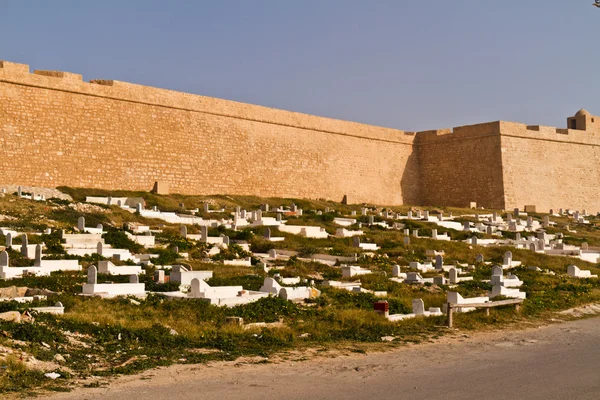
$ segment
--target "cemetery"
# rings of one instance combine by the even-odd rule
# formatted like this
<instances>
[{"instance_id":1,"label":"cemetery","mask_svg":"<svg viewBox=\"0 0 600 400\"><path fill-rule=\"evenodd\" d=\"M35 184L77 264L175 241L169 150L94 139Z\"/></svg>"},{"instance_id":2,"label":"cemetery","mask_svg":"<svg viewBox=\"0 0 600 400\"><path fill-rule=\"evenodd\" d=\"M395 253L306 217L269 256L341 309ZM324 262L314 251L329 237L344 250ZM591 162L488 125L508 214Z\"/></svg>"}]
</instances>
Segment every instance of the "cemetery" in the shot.
<instances>
[{"instance_id":1,"label":"cemetery","mask_svg":"<svg viewBox=\"0 0 600 400\"><path fill-rule=\"evenodd\" d=\"M133 373L157 366L233 360L242 356L262 356L302 348L372 345L393 347L472 330L501 329L530 321L545 322L562 310L600 301L600 216L576 210L498 210L345 204L330 201L238 196L190 196L61 187L57 196L40 196L20 190L0 192L0 320L0 345L22 354L27 366L32 366L37 359L55 366L45 373L60 373L66 386L71 378L82 380ZM42 374L36 385L46 384Z\"/></svg>"}]
</instances>

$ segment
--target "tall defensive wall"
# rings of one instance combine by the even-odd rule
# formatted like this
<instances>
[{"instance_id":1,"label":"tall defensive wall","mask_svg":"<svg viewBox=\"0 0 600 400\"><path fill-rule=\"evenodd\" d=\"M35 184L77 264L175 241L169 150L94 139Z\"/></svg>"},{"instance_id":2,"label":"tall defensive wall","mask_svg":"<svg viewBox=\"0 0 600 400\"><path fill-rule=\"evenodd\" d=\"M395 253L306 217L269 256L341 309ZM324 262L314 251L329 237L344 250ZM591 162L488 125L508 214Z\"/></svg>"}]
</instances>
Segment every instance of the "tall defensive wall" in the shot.
<instances>
[{"instance_id":1,"label":"tall defensive wall","mask_svg":"<svg viewBox=\"0 0 600 400\"><path fill-rule=\"evenodd\" d=\"M485 207L500 209L535 204L540 211L562 207L600 211L600 118L583 111L568 119L568 129L530 126L500 121L442 130L415 133L326 118L109 80L82 81L81 75L57 71L28 71L30 66L0 61L0 183L53 187L61 185L111 189L149 190L155 181L168 182L171 192L186 194L239 194L265 196L341 199L345 194L351 203L370 203L391 205L468 206L471 201Z\"/></svg>"},{"instance_id":2,"label":"tall defensive wall","mask_svg":"<svg viewBox=\"0 0 600 400\"><path fill-rule=\"evenodd\" d=\"M417 204L418 172L416 160L412 157L414 136L403 131L325 118L108 80L82 81L81 75L52 71L35 71L31 74L27 65L0 61L0 183L46 186L70 186L117 189L149 190L155 181L169 182L170 192L188 194L233 194L334 199L341 200L345 194L351 202L366 202L382 204Z\"/></svg>"}]
</instances>

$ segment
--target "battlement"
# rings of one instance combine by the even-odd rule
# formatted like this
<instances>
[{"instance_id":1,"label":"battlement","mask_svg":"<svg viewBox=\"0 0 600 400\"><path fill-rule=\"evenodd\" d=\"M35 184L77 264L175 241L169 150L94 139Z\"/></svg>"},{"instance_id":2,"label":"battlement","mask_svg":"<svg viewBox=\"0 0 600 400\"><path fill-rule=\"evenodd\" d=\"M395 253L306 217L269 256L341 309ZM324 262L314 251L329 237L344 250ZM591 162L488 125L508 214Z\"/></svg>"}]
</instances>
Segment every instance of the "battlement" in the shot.
<instances>
[{"instance_id":1,"label":"battlement","mask_svg":"<svg viewBox=\"0 0 600 400\"><path fill-rule=\"evenodd\" d=\"M442 129L418 132L416 136L415 144L424 145L431 143L438 142L473 139L500 134L499 126L499 122L490 122L484 123L455 127L451 129Z\"/></svg>"},{"instance_id":2,"label":"battlement","mask_svg":"<svg viewBox=\"0 0 600 400\"><path fill-rule=\"evenodd\" d=\"M78 74L60 71L39 70L35 70L33 74L37 75L45 76L73 81L82 82L82 75Z\"/></svg>"},{"instance_id":3,"label":"battlement","mask_svg":"<svg viewBox=\"0 0 600 400\"><path fill-rule=\"evenodd\" d=\"M536 125L528 125L521 123L500 121L500 131L502 136L513 136L535 140L539 140L558 141L568 143L577 143L595 146L600 146L600 132L594 129L588 130L582 130Z\"/></svg>"}]
</instances>

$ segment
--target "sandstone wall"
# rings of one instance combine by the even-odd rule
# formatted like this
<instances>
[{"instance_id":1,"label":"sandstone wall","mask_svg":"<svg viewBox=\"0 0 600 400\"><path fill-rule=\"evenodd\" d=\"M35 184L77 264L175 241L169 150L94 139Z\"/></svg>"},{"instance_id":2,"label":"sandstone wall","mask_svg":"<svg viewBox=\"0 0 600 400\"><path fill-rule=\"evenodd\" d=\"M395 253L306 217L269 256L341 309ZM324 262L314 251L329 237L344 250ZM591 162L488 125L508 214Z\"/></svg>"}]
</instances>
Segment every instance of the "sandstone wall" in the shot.
<instances>
[{"instance_id":1,"label":"sandstone wall","mask_svg":"<svg viewBox=\"0 0 600 400\"><path fill-rule=\"evenodd\" d=\"M241 194L271 196L340 199L347 194L350 202L368 202L382 204L418 203L418 166L413 153L413 136L402 131L330 119L114 81L83 82L80 75L51 71L40 71L30 74L27 65L0 62L0 162L2 183L53 187L61 185L114 189L149 190L155 180L168 181L171 191L187 194Z\"/></svg>"},{"instance_id":2,"label":"sandstone wall","mask_svg":"<svg viewBox=\"0 0 600 400\"><path fill-rule=\"evenodd\" d=\"M502 137L502 157L506 207L510 209L528 204L536 205L539 212L547 212L551 209L568 208L596 212L600 211L600 134L578 130L557 129L552 127L528 126L516 123L500 122Z\"/></svg>"},{"instance_id":3,"label":"sandstone wall","mask_svg":"<svg viewBox=\"0 0 600 400\"><path fill-rule=\"evenodd\" d=\"M416 135L415 145L419 160L421 184L420 198L422 205L468 207L471 202L477 202L478 206L500 209L504 208L504 200L502 166L500 147L499 122L488 123L454 128L454 130L443 130L420 132Z\"/></svg>"}]
</instances>

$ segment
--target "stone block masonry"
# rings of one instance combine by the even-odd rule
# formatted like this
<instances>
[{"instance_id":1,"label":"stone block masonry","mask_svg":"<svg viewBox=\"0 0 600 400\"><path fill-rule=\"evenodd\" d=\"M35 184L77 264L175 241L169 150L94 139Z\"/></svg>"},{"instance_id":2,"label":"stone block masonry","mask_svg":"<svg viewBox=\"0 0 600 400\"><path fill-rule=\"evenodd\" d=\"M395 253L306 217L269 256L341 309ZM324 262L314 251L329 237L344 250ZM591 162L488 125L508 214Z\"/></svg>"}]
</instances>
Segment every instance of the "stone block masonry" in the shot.
<instances>
[{"instance_id":1,"label":"stone block masonry","mask_svg":"<svg viewBox=\"0 0 600 400\"><path fill-rule=\"evenodd\" d=\"M323 198L340 201L347 194L349 203L357 203L467 206L474 200L481 206L500 208L536 204L539 209L566 207L600 210L597 184L600 165L598 159L599 125L593 116L579 113L568 120L570 129L549 131L503 122L497 122L461 127L450 130L413 133L143 86L108 80L82 81L81 75L58 71L30 71L27 65L0 61L0 183L52 187L60 185L110 189L150 190L156 180L167 184L171 193L194 194L238 194L264 196ZM530 188L548 193L538 197Z\"/></svg>"}]
</instances>

